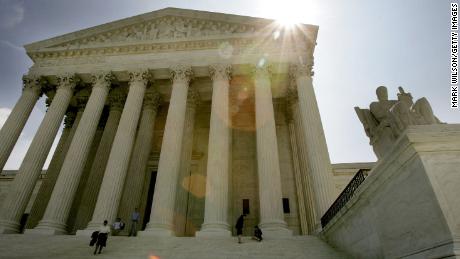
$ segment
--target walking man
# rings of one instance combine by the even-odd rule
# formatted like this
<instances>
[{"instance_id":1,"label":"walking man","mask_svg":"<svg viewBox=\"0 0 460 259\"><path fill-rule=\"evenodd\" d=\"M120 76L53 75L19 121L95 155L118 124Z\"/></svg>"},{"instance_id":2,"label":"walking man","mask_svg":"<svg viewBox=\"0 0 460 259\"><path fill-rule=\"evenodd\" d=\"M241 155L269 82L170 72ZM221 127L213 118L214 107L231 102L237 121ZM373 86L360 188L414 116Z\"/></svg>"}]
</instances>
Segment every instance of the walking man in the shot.
<instances>
[{"instance_id":1,"label":"walking man","mask_svg":"<svg viewBox=\"0 0 460 259\"><path fill-rule=\"evenodd\" d=\"M95 255L99 247L98 255L99 254L101 254L102 248L107 246L106 245L107 239L110 232L110 228L108 225L108 221L106 220L104 220L103 225L100 227L99 232L97 237L96 246L94 252Z\"/></svg>"},{"instance_id":2,"label":"walking man","mask_svg":"<svg viewBox=\"0 0 460 259\"><path fill-rule=\"evenodd\" d=\"M242 232L244 225L244 217L247 215L243 214L238 218L238 219L235 226L236 230L237 230L238 242L239 243L241 244L242 242L241 238L242 234Z\"/></svg>"},{"instance_id":3,"label":"walking man","mask_svg":"<svg viewBox=\"0 0 460 259\"><path fill-rule=\"evenodd\" d=\"M131 216L131 226L129 234L129 236L136 236L137 234L137 223L139 222L140 218L140 213L138 212L138 208L135 208L135 209Z\"/></svg>"}]
</instances>

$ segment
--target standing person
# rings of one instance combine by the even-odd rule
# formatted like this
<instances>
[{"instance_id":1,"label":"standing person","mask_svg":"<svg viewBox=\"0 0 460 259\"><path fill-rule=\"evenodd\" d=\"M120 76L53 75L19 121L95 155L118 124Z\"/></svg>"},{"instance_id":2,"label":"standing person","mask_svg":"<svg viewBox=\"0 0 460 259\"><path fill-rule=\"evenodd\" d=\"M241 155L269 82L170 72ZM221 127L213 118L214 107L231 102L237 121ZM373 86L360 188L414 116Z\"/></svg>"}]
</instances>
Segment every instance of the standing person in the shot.
<instances>
[{"instance_id":1,"label":"standing person","mask_svg":"<svg viewBox=\"0 0 460 259\"><path fill-rule=\"evenodd\" d=\"M262 232L260 228L256 225L254 228L254 235L252 239L259 241L259 242L262 241L263 237L262 239Z\"/></svg>"},{"instance_id":2,"label":"standing person","mask_svg":"<svg viewBox=\"0 0 460 259\"><path fill-rule=\"evenodd\" d=\"M119 218L116 218L116 220L112 225L113 230L112 234L113 236L117 236L118 235L120 231L124 229L124 223L121 219L121 218L117 217Z\"/></svg>"},{"instance_id":3,"label":"standing person","mask_svg":"<svg viewBox=\"0 0 460 259\"><path fill-rule=\"evenodd\" d=\"M108 225L108 221L106 220L104 220L103 225L100 227L97 239L96 246L95 251L94 249L94 253L95 255L99 247L99 252L97 253L101 254L102 248L105 247L106 247L106 243L108 236L108 235L110 232L110 228Z\"/></svg>"},{"instance_id":4,"label":"standing person","mask_svg":"<svg viewBox=\"0 0 460 259\"><path fill-rule=\"evenodd\" d=\"M137 223L139 222L140 218L140 213L138 212L138 208L135 208L135 209L131 216L131 226L129 234L129 236L136 236L137 234Z\"/></svg>"},{"instance_id":5,"label":"standing person","mask_svg":"<svg viewBox=\"0 0 460 259\"><path fill-rule=\"evenodd\" d=\"M243 214L242 214L238 219L236 223L235 227L237 231L238 241L238 243L242 243L241 239L243 226L244 226L244 217L247 215Z\"/></svg>"}]
</instances>

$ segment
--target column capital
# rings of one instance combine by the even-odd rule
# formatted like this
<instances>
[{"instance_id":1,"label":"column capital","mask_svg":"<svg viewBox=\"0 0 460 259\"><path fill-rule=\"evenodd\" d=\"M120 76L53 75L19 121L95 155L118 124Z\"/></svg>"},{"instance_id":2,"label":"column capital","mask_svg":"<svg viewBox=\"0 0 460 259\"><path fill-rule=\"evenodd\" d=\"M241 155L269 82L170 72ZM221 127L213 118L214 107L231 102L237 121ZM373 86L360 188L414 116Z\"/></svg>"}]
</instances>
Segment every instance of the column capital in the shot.
<instances>
[{"instance_id":1,"label":"column capital","mask_svg":"<svg viewBox=\"0 0 460 259\"><path fill-rule=\"evenodd\" d=\"M43 91L42 86L44 82L42 81L44 81L40 76L32 75L23 75L22 79L23 83L23 91L31 91L36 93L40 96L42 95Z\"/></svg>"},{"instance_id":2,"label":"column capital","mask_svg":"<svg viewBox=\"0 0 460 259\"><path fill-rule=\"evenodd\" d=\"M143 85L147 85L148 82L151 76L150 75L149 71L145 69L140 69L142 70L130 71L129 74L129 83L130 85L135 82L139 82L143 84Z\"/></svg>"},{"instance_id":3,"label":"column capital","mask_svg":"<svg viewBox=\"0 0 460 259\"><path fill-rule=\"evenodd\" d=\"M96 73L91 76L92 85L93 89L95 87L105 87L109 89L110 89L112 80L114 79L114 76L111 71L106 71L102 72Z\"/></svg>"},{"instance_id":4,"label":"column capital","mask_svg":"<svg viewBox=\"0 0 460 259\"><path fill-rule=\"evenodd\" d=\"M170 76L172 81L175 82L177 81L182 82L189 83L193 76L193 72L191 66L180 65L170 66Z\"/></svg>"},{"instance_id":5,"label":"column capital","mask_svg":"<svg viewBox=\"0 0 460 259\"><path fill-rule=\"evenodd\" d=\"M80 80L75 74L71 74L67 73L69 74L62 74L57 76L57 83L58 83L57 87L58 91L59 89L63 89L74 90L77 84L78 84Z\"/></svg>"},{"instance_id":6,"label":"column capital","mask_svg":"<svg viewBox=\"0 0 460 259\"><path fill-rule=\"evenodd\" d=\"M251 70L251 74L254 79L257 79L266 78L270 79L272 74L272 65L270 64L266 64L262 65L258 65L252 66Z\"/></svg>"},{"instance_id":7,"label":"column capital","mask_svg":"<svg viewBox=\"0 0 460 259\"><path fill-rule=\"evenodd\" d=\"M231 77L232 68L231 64L211 64L213 65L209 65L209 70L210 76L213 81L220 80L230 81Z\"/></svg>"},{"instance_id":8,"label":"column capital","mask_svg":"<svg viewBox=\"0 0 460 259\"><path fill-rule=\"evenodd\" d=\"M289 73L290 77L295 79L296 78L300 76L305 76L310 77L314 75L313 66L314 65L312 61L311 63L305 64L291 64L289 68Z\"/></svg>"},{"instance_id":9,"label":"column capital","mask_svg":"<svg viewBox=\"0 0 460 259\"><path fill-rule=\"evenodd\" d=\"M148 89L145 94L144 99L143 105L143 109L153 109L154 111L158 111L157 110L160 105L162 100L160 95L157 90L152 89Z\"/></svg>"}]
</instances>

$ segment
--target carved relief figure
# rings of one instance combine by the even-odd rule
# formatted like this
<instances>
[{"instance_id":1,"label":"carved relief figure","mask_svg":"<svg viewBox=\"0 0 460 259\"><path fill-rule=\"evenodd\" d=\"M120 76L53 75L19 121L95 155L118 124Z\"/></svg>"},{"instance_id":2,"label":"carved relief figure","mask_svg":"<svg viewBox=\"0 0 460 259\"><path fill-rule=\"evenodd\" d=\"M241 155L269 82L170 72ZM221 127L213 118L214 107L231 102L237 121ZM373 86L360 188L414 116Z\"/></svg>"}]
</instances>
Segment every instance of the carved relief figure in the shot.
<instances>
[{"instance_id":1,"label":"carved relief figure","mask_svg":"<svg viewBox=\"0 0 460 259\"><path fill-rule=\"evenodd\" d=\"M143 38L148 39L157 39L159 30L157 29L155 24L153 23L151 23L150 26L146 26L145 29L145 33L144 31L145 37Z\"/></svg>"},{"instance_id":2,"label":"carved relief figure","mask_svg":"<svg viewBox=\"0 0 460 259\"><path fill-rule=\"evenodd\" d=\"M172 21L169 21L165 19L164 19L160 22L159 27L159 32L158 37L162 39L168 39L173 37L174 33L174 26L172 25Z\"/></svg>"},{"instance_id":3,"label":"carved relief figure","mask_svg":"<svg viewBox=\"0 0 460 259\"><path fill-rule=\"evenodd\" d=\"M77 46L96 43L119 42L142 40L169 39L175 38L178 39L193 37L223 35L227 35L235 33L251 33L255 31L255 27L251 26L212 21L193 19L185 19L178 17L165 17L158 20L150 21L144 24L143 23L129 26L114 30L75 41L65 43L57 46L62 47Z\"/></svg>"},{"instance_id":4,"label":"carved relief figure","mask_svg":"<svg viewBox=\"0 0 460 259\"><path fill-rule=\"evenodd\" d=\"M365 130L366 134L370 139L370 143L373 147L376 156L380 159L392 148L394 143L397 139L409 125L436 124L440 122L434 115L430 105L426 98L422 98L413 103L413 99L411 93L405 93L402 87L399 88L398 100L389 100L386 86L379 86L376 91L378 101L370 103L370 109L361 109L355 106L355 110Z\"/></svg>"},{"instance_id":5,"label":"carved relief figure","mask_svg":"<svg viewBox=\"0 0 460 259\"><path fill-rule=\"evenodd\" d=\"M174 25L175 25L174 38L185 38L189 36L189 31L188 27L186 27L183 20L179 20L177 21L176 21Z\"/></svg>"}]
</instances>

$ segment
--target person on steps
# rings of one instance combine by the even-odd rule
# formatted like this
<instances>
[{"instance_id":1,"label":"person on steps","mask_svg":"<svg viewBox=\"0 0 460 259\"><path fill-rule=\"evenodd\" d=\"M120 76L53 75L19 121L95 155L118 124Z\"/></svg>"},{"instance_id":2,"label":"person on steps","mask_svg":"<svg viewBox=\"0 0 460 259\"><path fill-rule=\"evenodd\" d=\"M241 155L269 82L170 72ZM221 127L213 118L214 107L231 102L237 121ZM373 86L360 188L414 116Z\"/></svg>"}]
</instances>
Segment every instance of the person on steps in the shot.
<instances>
[{"instance_id":1,"label":"person on steps","mask_svg":"<svg viewBox=\"0 0 460 259\"><path fill-rule=\"evenodd\" d=\"M139 222L140 218L140 213L138 212L138 208L135 208L135 209L131 216L131 226L129 234L129 236L136 236L137 234L137 223Z\"/></svg>"},{"instance_id":2,"label":"person on steps","mask_svg":"<svg viewBox=\"0 0 460 259\"><path fill-rule=\"evenodd\" d=\"M259 241L259 242L262 241L263 237L262 239L262 232L260 228L256 225L254 228L254 235L252 239Z\"/></svg>"},{"instance_id":3,"label":"person on steps","mask_svg":"<svg viewBox=\"0 0 460 259\"><path fill-rule=\"evenodd\" d=\"M244 225L244 217L247 215L243 214L237 219L237 221L235 227L237 231L238 240L238 244L239 242L241 245L242 241L241 236L242 236L242 232Z\"/></svg>"},{"instance_id":4,"label":"person on steps","mask_svg":"<svg viewBox=\"0 0 460 259\"><path fill-rule=\"evenodd\" d=\"M101 254L102 248L107 246L106 245L107 239L110 232L110 228L108 225L108 221L106 220L104 220L103 225L100 227L97 239L96 246L94 252L95 255L99 247L99 249L98 254Z\"/></svg>"}]
</instances>

